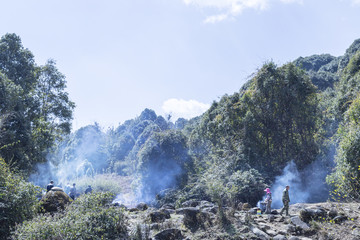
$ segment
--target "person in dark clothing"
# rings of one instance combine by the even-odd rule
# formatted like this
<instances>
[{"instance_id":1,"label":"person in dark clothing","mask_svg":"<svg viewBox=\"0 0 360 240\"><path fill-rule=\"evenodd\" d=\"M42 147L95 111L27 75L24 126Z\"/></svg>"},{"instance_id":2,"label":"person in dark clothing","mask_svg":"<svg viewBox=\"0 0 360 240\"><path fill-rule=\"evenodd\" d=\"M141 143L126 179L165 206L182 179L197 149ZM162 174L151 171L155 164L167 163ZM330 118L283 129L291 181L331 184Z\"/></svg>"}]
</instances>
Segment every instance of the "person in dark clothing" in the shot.
<instances>
[{"instance_id":1,"label":"person in dark clothing","mask_svg":"<svg viewBox=\"0 0 360 240\"><path fill-rule=\"evenodd\" d=\"M75 188L76 184L74 182L73 185L70 189L69 194L69 196L74 200L75 200L76 194L76 186Z\"/></svg>"},{"instance_id":2,"label":"person in dark clothing","mask_svg":"<svg viewBox=\"0 0 360 240\"><path fill-rule=\"evenodd\" d=\"M54 186L54 182L52 179L49 184L47 186L47 192L49 192Z\"/></svg>"},{"instance_id":3,"label":"person in dark clothing","mask_svg":"<svg viewBox=\"0 0 360 240\"><path fill-rule=\"evenodd\" d=\"M85 189L85 194L92 193L92 188L90 184L86 190Z\"/></svg>"},{"instance_id":4,"label":"person in dark clothing","mask_svg":"<svg viewBox=\"0 0 360 240\"><path fill-rule=\"evenodd\" d=\"M289 216L289 211L288 213L289 208L289 204L290 200L289 196L289 192L288 192L290 187L288 186L286 186L286 187L283 191L282 197L283 207L280 212L280 214L281 216L285 209L286 213L286 215Z\"/></svg>"}]
</instances>

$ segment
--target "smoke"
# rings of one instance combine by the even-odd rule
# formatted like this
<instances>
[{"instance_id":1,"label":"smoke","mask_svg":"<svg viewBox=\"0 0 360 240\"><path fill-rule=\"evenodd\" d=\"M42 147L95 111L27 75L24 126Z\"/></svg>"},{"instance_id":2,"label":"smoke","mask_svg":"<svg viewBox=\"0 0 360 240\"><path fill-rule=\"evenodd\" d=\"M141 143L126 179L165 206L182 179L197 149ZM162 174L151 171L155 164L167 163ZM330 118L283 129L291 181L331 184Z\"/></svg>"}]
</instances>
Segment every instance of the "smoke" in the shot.
<instances>
[{"instance_id":1,"label":"smoke","mask_svg":"<svg viewBox=\"0 0 360 240\"><path fill-rule=\"evenodd\" d=\"M328 199L328 187L325 181L325 179L329 171L327 167L326 168L324 164L323 159L318 159L303 170L299 171L294 161L291 161L284 169L282 175L276 177L274 183L271 187L272 195L272 208L281 208L283 204L282 201L282 192L288 184L290 187L289 192L290 200L290 204L301 203L311 203L325 201Z\"/></svg>"},{"instance_id":2,"label":"smoke","mask_svg":"<svg viewBox=\"0 0 360 240\"><path fill-rule=\"evenodd\" d=\"M103 172L106 167L106 155L101 153L102 146L104 143L103 135L98 125L95 124L79 129L70 139L59 144L56 152L54 153L48 154L46 163L38 164L35 169L35 173L29 176L29 181L41 187L46 187L50 180L55 180L55 186L63 187L70 182L85 176L94 176L95 173Z\"/></svg>"}]
</instances>

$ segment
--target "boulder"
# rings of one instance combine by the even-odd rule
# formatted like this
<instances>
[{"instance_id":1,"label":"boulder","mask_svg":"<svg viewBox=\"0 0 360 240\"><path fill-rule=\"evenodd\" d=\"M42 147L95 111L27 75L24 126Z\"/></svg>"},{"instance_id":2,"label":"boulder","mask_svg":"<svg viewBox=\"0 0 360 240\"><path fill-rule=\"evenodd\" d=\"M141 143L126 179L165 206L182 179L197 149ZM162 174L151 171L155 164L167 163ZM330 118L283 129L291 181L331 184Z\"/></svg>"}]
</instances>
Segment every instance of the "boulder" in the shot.
<instances>
[{"instance_id":1,"label":"boulder","mask_svg":"<svg viewBox=\"0 0 360 240\"><path fill-rule=\"evenodd\" d=\"M168 219L170 218L170 214L169 211L168 211L164 209L165 210L163 210L152 212L149 214L150 219L152 223L156 223L163 222L166 220L164 219Z\"/></svg>"},{"instance_id":2,"label":"boulder","mask_svg":"<svg viewBox=\"0 0 360 240\"><path fill-rule=\"evenodd\" d=\"M338 217L338 213L336 209L332 208L328 213L328 216L332 219L336 217L337 215Z\"/></svg>"},{"instance_id":3,"label":"boulder","mask_svg":"<svg viewBox=\"0 0 360 240\"><path fill-rule=\"evenodd\" d=\"M148 209L148 205L145 203L140 203L136 205L136 208L139 210L144 211Z\"/></svg>"},{"instance_id":4,"label":"boulder","mask_svg":"<svg viewBox=\"0 0 360 240\"><path fill-rule=\"evenodd\" d=\"M270 239L270 236L261 230L255 227L255 228L252 229L252 231L258 238L262 240L266 240Z\"/></svg>"},{"instance_id":5,"label":"boulder","mask_svg":"<svg viewBox=\"0 0 360 240\"><path fill-rule=\"evenodd\" d=\"M181 233L181 230L172 228L170 229L166 229L160 232L154 236L154 239L157 240L180 240L184 239L184 238Z\"/></svg>"},{"instance_id":6,"label":"boulder","mask_svg":"<svg viewBox=\"0 0 360 240\"><path fill-rule=\"evenodd\" d=\"M160 208L164 209L168 209L175 210L175 206L172 204L165 204Z\"/></svg>"},{"instance_id":7,"label":"boulder","mask_svg":"<svg viewBox=\"0 0 360 240\"><path fill-rule=\"evenodd\" d=\"M302 221L301 220L298 216L293 217L291 218L291 222L298 228L302 229L303 230L307 230L311 228L304 222Z\"/></svg>"},{"instance_id":8,"label":"boulder","mask_svg":"<svg viewBox=\"0 0 360 240\"><path fill-rule=\"evenodd\" d=\"M307 208L305 209L301 209L299 215L300 213L300 219L305 222L308 223L312 220L324 220L327 218L327 214L324 208L320 208L314 209Z\"/></svg>"},{"instance_id":9,"label":"boulder","mask_svg":"<svg viewBox=\"0 0 360 240\"><path fill-rule=\"evenodd\" d=\"M347 217L343 215L338 215L340 216L337 216L332 220L336 223L341 223L347 220L348 218Z\"/></svg>"},{"instance_id":10,"label":"boulder","mask_svg":"<svg viewBox=\"0 0 360 240\"><path fill-rule=\"evenodd\" d=\"M183 208L182 211L183 216L184 214L183 222L185 226L191 229L196 228L200 225L200 221L199 218L201 213L199 208L189 207L187 208Z\"/></svg>"},{"instance_id":11,"label":"boulder","mask_svg":"<svg viewBox=\"0 0 360 240\"><path fill-rule=\"evenodd\" d=\"M44 195L40 202L40 204L45 212L55 212L59 210L64 210L66 205L69 204L72 200L61 188L55 187L52 189Z\"/></svg>"},{"instance_id":12,"label":"boulder","mask_svg":"<svg viewBox=\"0 0 360 240\"><path fill-rule=\"evenodd\" d=\"M200 205L200 201L194 200L187 200L189 201L184 201L186 202L182 203L182 207L186 208L187 207L196 207Z\"/></svg>"},{"instance_id":13,"label":"boulder","mask_svg":"<svg viewBox=\"0 0 360 240\"><path fill-rule=\"evenodd\" d=\"M243 204L242 205L242 210L247 211L251 209L251 205L249 203L245 203Z\"/></svg>"},{"instance_id":14,"label":"boulder","mask_svg":"<svg viewBox=\"0 0 360 240\"><path fill-rule=\"evenodd\" d=\"M275 240L287 240L286 236L279 234L277 235L272 239Z\"/></svg>"}]
</instances>

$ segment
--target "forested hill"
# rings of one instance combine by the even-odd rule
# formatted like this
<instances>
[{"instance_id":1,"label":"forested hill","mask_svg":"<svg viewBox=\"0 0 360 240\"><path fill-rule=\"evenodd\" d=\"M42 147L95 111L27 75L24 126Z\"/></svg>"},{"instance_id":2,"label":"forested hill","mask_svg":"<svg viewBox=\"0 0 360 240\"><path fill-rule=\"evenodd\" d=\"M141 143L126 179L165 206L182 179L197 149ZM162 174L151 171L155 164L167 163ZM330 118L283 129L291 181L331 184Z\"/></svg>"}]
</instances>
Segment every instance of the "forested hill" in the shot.
<instances>
[{"instance_id":1,"label":"forested hill","mask_svg":"<svg viewBox=\"0 0 360 240\"><path fill-rule=\"evenodd\" d=\"M14 34L7 34L0 39L0 153L4 175L21 174L20 181L24 178L43 187L51 178L63 186L66 182L106 174L114 174L131 178L139 200L160 204L169 203L179 204L190 199L208 200L229 205L245 202L255 205L262 198L265 187L274 187L287 170L296 175L297 192L306 196L303 201L314 202L328 199L335 192L338 199L360 200L359 192L360 140L360 39L355 41L341 57L334 57L328 54L301 57L290 63L278 66L272 62L265 63L239 91L231 95L225 95L217 102L213 102L209 110L201 116L190 120L180 119L173 123L147 108L137 118L124 122L115 128L104 131L98 124L86 126L70 134L70 126L74 104L68 97L65 78L57 69L53 60L42 66L37 65L31 52L22 46L20 38ZM23 209L9 207L6 211L13 215ZM5 223L9 226L23 220L18 220ZM30 218L32 214L22 214L23 218ZM1 181L8 184L9 179L4 177ZM7 232L9 228L5 227L0 231ZM5 201L0 194L0 203ZM31 187L26 185L30 195Z\"/></svg>"}]
</instances>

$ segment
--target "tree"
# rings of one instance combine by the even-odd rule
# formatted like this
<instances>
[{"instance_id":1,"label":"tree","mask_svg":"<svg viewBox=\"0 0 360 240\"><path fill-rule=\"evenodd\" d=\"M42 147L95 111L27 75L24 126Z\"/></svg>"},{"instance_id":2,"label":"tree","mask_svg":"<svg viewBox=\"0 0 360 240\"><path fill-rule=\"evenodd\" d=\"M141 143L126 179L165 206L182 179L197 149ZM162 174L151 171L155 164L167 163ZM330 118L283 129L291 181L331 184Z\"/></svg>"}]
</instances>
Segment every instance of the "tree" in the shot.
<instances>
[{"instance_id":1,"label":"tree","mask_svg":"<svg viewBox=\"0 0 360 240\"><path fill-rule=\"evenodd\" d=\"M54 60L49 60L45 66L36 66L33 55L29 50L24 48L19 37L14 34L7 34L0 39L0 82L0 96L1 100L0 109L0 119L1 129L0 142L1 144L0 153L7 163L12 163L11 166L17 167L21 170L30 171L33 163L45 161L45 155L50 147L65 134L70 133L70 122L72 118L72 112L75 106L74 103L69 100L68 95L65 91L66 85L65 77L56 69Z\"/></svg>"}]
</instances>

